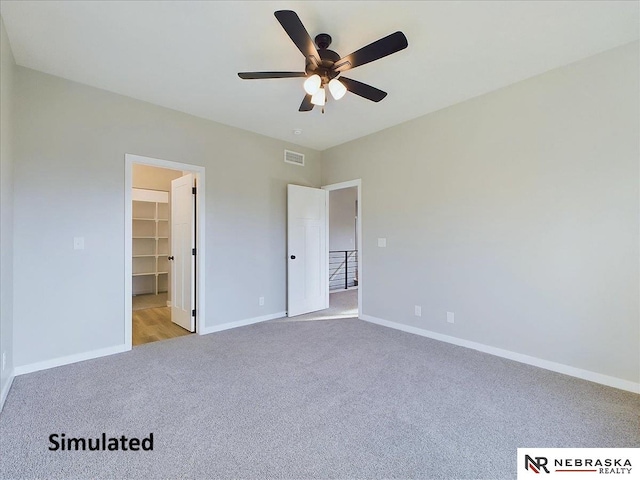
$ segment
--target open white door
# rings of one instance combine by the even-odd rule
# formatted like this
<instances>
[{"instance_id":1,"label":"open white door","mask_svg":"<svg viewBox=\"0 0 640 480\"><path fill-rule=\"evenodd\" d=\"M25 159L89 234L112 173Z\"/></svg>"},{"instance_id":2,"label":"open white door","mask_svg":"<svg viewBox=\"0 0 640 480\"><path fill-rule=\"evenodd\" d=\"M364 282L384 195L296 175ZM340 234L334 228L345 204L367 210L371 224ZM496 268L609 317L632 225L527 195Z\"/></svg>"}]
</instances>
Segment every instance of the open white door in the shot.
<instances>
[{"instance_id":1,"label":"open white door","mask_svg":"<svg viewBox=\"0 0 640 480\"><path fill-rule=\"evenodd\" d=\"M287 284L288 298L288 316L294 316L327 308L327 278L328 260L326 230L326 216L328 192L324 190L294 185L288 185L288 217L287 221L288 243L288 280Z\"/></svg>"},{"instance_id":2,"label":"open white door","mask_svg":"<svg viewBox=\"0 0 640 480\"><path fill-rule=\"evenodd\" d=\"M194 210L193 174L188 174L171 181L171 254L170 258L171 270L171 321L192 332L195 330L195 316L193 312L195 308L195 256L193 252L195 245Z\"/></svg>"}]
</instances>

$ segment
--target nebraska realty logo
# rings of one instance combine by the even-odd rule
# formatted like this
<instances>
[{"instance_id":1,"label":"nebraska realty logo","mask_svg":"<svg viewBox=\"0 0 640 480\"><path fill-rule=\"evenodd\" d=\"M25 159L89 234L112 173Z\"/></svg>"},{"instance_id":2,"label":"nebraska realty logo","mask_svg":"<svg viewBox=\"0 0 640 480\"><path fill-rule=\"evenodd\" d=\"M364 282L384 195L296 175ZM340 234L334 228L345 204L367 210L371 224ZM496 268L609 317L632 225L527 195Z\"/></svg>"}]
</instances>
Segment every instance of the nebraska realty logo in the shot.
<instances>
[{"instance_id":1,"label":"nebraska realty logo","mask_svg":"<svg viewBox=\"0 0 640 480\"><path fill-rule=\"evenodd\" d=\"M537 449L525 448L518 448L517 457L518 464L517 469L518 479L534 478L587 478L597 476L623 476L636 479L640 472L640 448L541 448Z\"/></svg>"}]
</instances>

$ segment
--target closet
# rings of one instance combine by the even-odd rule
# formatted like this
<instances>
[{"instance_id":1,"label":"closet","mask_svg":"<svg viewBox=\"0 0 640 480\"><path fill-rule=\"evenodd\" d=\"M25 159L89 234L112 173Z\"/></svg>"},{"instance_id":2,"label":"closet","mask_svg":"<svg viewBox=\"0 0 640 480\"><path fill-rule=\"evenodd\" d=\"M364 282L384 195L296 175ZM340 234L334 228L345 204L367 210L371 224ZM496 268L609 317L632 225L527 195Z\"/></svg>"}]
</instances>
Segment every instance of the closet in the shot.
<instances>
[{"instance_id":1,"label":"closet","mask_svg":"<svg viewBox=\"0 0 640 480\"><path fill-rule=\"evenodd\" d=\"M170 230L169 217L169 193L165 191L160 191L132 188L132 295L164 293L168 291L169 279L169 265L168 261L169 249L169 234Z\"/></svg>"}]
</instances>

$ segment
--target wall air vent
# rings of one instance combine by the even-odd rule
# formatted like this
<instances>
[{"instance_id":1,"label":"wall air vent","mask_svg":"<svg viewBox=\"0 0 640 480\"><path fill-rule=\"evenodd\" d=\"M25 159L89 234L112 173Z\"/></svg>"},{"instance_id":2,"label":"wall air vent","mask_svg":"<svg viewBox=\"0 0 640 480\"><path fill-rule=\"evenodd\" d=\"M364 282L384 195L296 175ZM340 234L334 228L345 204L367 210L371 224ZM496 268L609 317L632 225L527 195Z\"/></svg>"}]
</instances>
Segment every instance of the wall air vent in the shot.
<instances>
[{"instance_id":1,"label":"wall air vent","mask_svg":"<svg viewBox=\"0 0 640 480\"><path fill-rule=\"evenodd\" d=\"M287 150L285 150L284 153L284 161L287 163L298 165L300 166L304 166L304 154Z\"/></svg>"}]
</instances>

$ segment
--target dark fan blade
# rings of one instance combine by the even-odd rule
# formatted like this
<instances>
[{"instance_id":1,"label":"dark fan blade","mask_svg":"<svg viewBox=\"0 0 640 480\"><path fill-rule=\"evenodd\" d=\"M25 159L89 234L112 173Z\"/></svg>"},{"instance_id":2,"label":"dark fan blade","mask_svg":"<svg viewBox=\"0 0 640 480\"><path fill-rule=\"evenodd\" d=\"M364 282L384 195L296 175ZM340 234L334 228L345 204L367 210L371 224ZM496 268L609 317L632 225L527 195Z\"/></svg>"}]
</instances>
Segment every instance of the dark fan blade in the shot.
<instances>
[{"instance_id":1,"label":"dark fan blade","mask_svg":"<svg viewBox=\"0 0 640 480\"><path fill-rule=\"evenodd\" d=\"M310 111L314 108L314 104L312 103L311 102L311 95L306 95L303 100L299 108L299 111L302 112Z\"/></svg>"},{"instance_id":2,"label":"dark fan blade","mask_svg":"<svg viewBox=\"0 0 640 480\"><path fill-rule=\"evenodd\" d=\"M320 57L314 43L297 15L294 11L285 10L281 10L274 13L275 16L297 47L305 57L305 58L314 57L319 61Z\"/></svg>"},{"instance_id":3,"label":"dark fan blade","mask_svg":"<svg viewBox=\"0 0 640 480\"><path fill-rule=\"evenodd\" d=\"M308 75L304 72L242 72L237 75L243 79L268 79L283 78L304 77Z\"/></svg>"},{"instance_id":4,"label":"dark fan blade","mask_svg":"<svg viewBox=\"0 0 640 480\"><path fill-rule=\"evenodd\" d=\"M366 64L402 50L408 46L408 42L405 36L402 32L398 31L374 42L342 58L335 63L333 70L340 72Z\"/></svg>"},{"instance_id":5,"label":"dark fan blade","mask_svg":"<svg viewBox=\"0 0 640 480\"><path fill-rule=\"evenodd\" d=\"M375 102L379 102L387 96L387 93L369 85L352 79L346 78L341 76L338 80L342 82L348 91L355 94L367 99Z\"/></svg>"}]
</instances>

